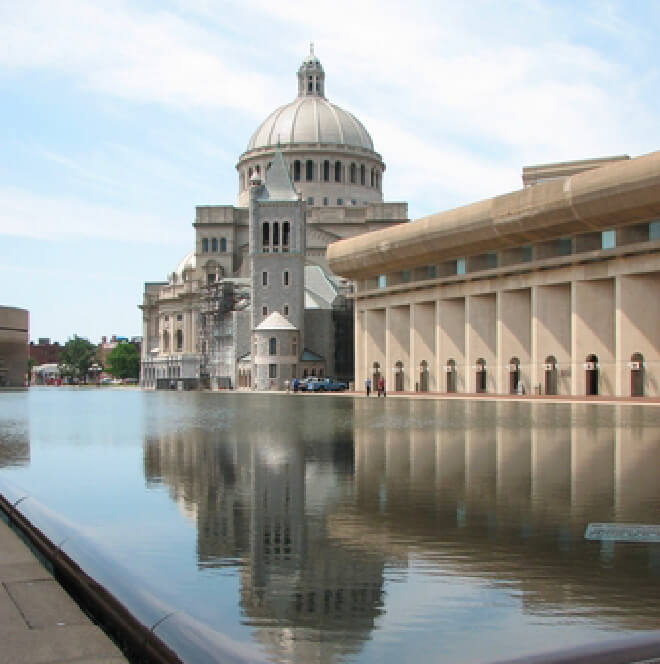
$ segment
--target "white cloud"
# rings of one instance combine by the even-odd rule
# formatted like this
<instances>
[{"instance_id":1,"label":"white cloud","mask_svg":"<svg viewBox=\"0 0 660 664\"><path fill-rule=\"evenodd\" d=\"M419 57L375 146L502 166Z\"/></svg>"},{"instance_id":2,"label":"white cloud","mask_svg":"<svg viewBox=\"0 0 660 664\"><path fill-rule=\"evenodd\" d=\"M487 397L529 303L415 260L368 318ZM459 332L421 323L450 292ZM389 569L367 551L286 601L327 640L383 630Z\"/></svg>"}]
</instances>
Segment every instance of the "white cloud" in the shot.
<instances>
[{"instance_id":1,"label":"white cloud","mask_svg":"<svg viewBox=\"0 0 660 664\"><path fill-rule=\"evenodd\" d=\"M92 90L143 103L158 103L180 109L202 106L253 112L258 111L264 94L272 85L268 77L241 67L223 49L224 43L211 33L170 13L162 11L149 13L133 9L120 2L91 4L72 0L36 1L27 3L6 4L0 10L0 62L9 69L46 69L77 77L82 85Z\"/></svg>"},{"instance_id":2,"label":"white cloud","mask_svg":"<svg viewBox=\"0 0 660 664\"><path fill-rule=\"evenodd\" d=\"M356 3L351 0L337 0L322 21L300 0L255 0L251 3L172 0L157 12L122 2L79 3L72 0L36 1L0 7L0 62L13 71L34 68L59 72L72 78L79 87L118 99L193 113L197 109L217 111L217 116L199 122L223 122L223 113L246 114L256 122L295 94L294 72L311 38L326 69L328 96L362 118L389 166L386 196L412 200L419 192L432 205L442 205L451 189L455 199L471 200L519 186L519 171L524 164L626 152L633 154L654 149L659 138L654 115L658 104L644 97L656 76L650 68L641 71L617 56L616 44L628 46L648 29L630 19L617 3L594 4L583 10L552 3L416 2L405 8L393 0ZM140 156L138 161L170 183L177 181L176 169L168 169L161 157ZM218 171L221 178L234 178L233 164L238 156L218 149ZM190 154L209 151L202 140L190 145ZM201 184L191 176L181 182L193 190ZM442 193L437 200L427 198L432 188ZM283 76L284 59L292 63L290 72ZM586 27L601 38L587 40ZM427 183L420 186L420 171Z\"/></svg>"},{"instance_id":3,"label":"white cloud","mask_svg":"<svg viewBox=\"0 0 660 664\"><path fill-rule=\"evenodd\" d=\"M41 239L60 239L68 237L86 237L106 238L119 241L157 245L186 246L190 241L189 225L176 220L163 219L144 212L127 210L110 206L88 203L74 198L50 197L11 187L0 187L0 235Z\"/></svg>"}]
</instances>

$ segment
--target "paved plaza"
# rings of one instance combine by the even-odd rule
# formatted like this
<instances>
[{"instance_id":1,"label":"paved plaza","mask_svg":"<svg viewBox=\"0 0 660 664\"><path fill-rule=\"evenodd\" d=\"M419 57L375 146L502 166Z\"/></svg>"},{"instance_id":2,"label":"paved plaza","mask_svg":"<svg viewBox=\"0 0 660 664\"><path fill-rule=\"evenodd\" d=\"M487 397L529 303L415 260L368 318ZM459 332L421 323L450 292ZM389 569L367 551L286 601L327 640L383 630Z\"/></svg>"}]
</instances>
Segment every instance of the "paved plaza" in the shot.
<instances>
[{"instance_id":1,"label":"paved plaza","mask_svg":"<svg viewBox=\"0 0 660 664\"><path fill-rule=\"evenodd\" d=\"M4 521L0 520L0 645L0 664L38 664L75 662L79 664L119 664L127 662L119 649L85 614L39 561L24 542Z\"/></svg>"}]
</instances>

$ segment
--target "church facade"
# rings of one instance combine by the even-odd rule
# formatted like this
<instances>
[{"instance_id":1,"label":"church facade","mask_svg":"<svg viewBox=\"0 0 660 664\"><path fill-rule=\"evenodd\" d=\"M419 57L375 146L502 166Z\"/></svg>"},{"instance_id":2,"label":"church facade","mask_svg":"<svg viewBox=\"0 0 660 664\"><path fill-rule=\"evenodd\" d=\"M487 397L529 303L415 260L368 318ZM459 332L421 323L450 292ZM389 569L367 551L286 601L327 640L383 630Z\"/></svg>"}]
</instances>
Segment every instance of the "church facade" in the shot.
<instances>
[{"instance_id":1,"label":"church facade","mask_svg":"<svg viewBox=\"0 0 660 664\"><path fill-rule=\"evenodd\" d=\"M364 125L353 115L327 100L325 93L325 73L312 48L297 72L298 94L294 100L270 113L255 131L238 162L238 205L197 206L194 224L195 244L165 280L145 283L142 301L143 333L141 384L148 388L239 388L280 389L294 377L335 375L348 379L353 377L353 320L350 282L333 274L327 265L326 250L329 243L407 221L407 204L383 202L382 188L385 165Z\"/></svg>"}]
</instances>

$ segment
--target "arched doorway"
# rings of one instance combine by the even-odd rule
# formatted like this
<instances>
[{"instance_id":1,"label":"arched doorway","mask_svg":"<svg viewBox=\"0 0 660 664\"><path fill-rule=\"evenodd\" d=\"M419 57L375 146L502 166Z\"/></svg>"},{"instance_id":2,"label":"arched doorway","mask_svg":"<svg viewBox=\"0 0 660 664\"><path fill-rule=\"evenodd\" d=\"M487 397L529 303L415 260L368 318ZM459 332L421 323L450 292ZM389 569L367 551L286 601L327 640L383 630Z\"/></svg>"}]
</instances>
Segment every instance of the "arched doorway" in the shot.
<instances>
[{"instance_id":1,"label":"arched doorway","mask_svg":"<svg viewBox=\"0 0 660 664\"><path fill-rule=\"evenodd\" d=\"M372 386L375 391L378 385L378 381L381 375L380 366L380 362L374 362L372 366Z\"/></svg>"},{"instance_id":2,"label":"arched doorway","mask_svg":"<svg viewBox=\"0 0 660 664\"><path fill-rule=\"evenodd\" d=\"M599 378L598 357L594 354L589 354L586 359L584 366L585 370L585 381L586 379L585 391L586 395L598 395L599 383Z\"/></svg>"},{"instance_id":3,"label":"arched doorway","mask_svg":"<svg viewBox=\"0 0 660 664\"><path fill-rule=\"evenodd\" d=\"M403 362L399 360L395 365L395 391L399 392L404 390L404 373Z\"/></svg>"},{"instance_id":4,"label":"arched doorway","mask_svg":"<svg viewBox=\"0 0 660 664\"><path fill-rule=\"evenodd\" d=\"M642 353L636 352L631 356L631 360L629 364L631 372L631 396L643 396L644 392L644 359Z\"/></svg>"},{"instance_id":5,"label":"arched doorway","mask_svg":"<svg viewBox=\"0 0 660 664\"><path fill-rule=\"evenodd\" d=\"M544 366L545 384L545 394L550 395L554 395L558 394L558 381L557 360L553 355L546 357Z\"/></svg>"},{"instance_id":6,"label":"arched doorway","mask_svg":"<svg viewBox=\"0 0 660 664\"><path fill-rule=\"evenodd\" d=\"M487 367L486 360L482 358L478 358L475 365L476 373L476 393L485 393L487 390Z\"/></svg>"},{"instance_id":7,"label":"arched doorway","mask_svg":"<svg viewBox=\"0 0 660 664\"><path fill-rule=\"evenodd\" d=\"M424 392L429 392L429 372L427 360L423 360L420 365L419 391Z\"/></svg>"},{"instance_id":8,"label":"arched doorway","mask_svg":"<svg viewBox=\"0 0 660 664\"><path fill-rule=\"evenodd\" d=\"M457 380L456 361L452 358L450 358L445 366L446 376L446 391L449 393L455 393L457 390Z\"/></svg>"},{"instance_id":9,"label":"arched doorway","mask_svg":"<svg viewBox=\"0 0 660 664\"><path fill-rule=\"evenodd\" d=\"M509 394L517 394L518 392L520 381L520 361L518 357L512 357L509 361Z\"/></svg>"}]
</instances>

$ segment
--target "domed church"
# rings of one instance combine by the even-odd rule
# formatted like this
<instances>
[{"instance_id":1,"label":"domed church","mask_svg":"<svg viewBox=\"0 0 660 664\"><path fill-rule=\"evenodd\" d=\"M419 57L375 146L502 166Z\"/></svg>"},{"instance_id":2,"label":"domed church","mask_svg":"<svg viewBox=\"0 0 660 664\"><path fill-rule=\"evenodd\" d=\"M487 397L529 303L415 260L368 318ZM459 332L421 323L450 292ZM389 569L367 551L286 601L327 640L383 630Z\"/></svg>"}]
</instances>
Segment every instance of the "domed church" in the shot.
<instances>
[{"instance_id":1,"label":"domed church","mask_svg":"<svg viewBox=\"0 0 660 664\"><path fill-rule=\"evenodd\" d=\"M239 186L237 205L197 206L194 224L195 244L164 281L146 282L143 295L143 340L141 382L145 388L282 389L294 378L331 375L347 379L353 378L353 325L351 283L332 274L326 263L326 248L332 242L407 221L407 203L383 203L382 185L385 165L364 125L352 114L325 98L325 72L312 47L297 71L297 98L271 112L253 133L237 165Z\"/></svg>"}]
</instances>

